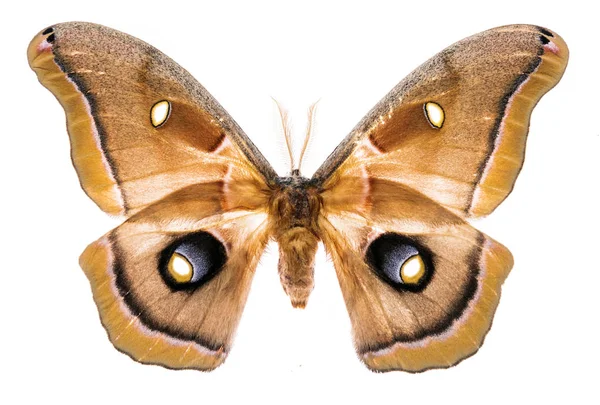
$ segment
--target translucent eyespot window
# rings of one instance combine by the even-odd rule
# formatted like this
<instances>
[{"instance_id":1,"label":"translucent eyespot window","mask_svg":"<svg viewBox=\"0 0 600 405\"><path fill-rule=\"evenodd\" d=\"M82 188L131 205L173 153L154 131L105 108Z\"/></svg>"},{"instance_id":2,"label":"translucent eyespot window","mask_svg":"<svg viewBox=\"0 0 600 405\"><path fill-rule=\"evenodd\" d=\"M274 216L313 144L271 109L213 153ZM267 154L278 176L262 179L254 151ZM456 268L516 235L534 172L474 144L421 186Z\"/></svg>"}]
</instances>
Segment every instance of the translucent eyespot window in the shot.
<instances>
[{"instance_id":1,"label":"translucent eyespot window","mask_svg":"<svg viewBox=\"0 0 600 405\"><path fill-rule=\"evenodd\" d=\"M152 125L156 128L162 126L166 122L170 115L171 111L171 106L170 102L166 100L163 100L158 102L152 106L150 116Z\"/></svg>"},{"instance_id":2,"label":"translucent eyespot window","mask_svg":"<svg viewBox=\"0 0 600 405\"><path fill-rule=\"evenodd\" d=\"M443 126L445 119L445 115L444 111L440 105L434 102L428 102L424 104L424 109L425 115L429 123L435 128L440 128Z\"/></svg>"},{"instance_id":3,"label":"translucent eyespot window","mask_svg":"<svg viewBox=\"0 0 600 405\"><path fill-rule=\"evenodd\" d=\"M186 257L182 255L177 253L173 253L168 263L167 268L169 274L175 282L180 283L185 283L190 282L194 274L193 267Z\"/></svg>"},{"instance_id":4,"label":"translucent eyespot window","mask_svg":"<svg viewBox=\"0 0 600 405\"><path fill-rule=\"evenodd\" d=\"M420 255L415 255L406 260L401 266L400 273L400 277L404 283L409 284L419 284L422 279L426 273L426 267Z\"/></svg>"}]
</instances>

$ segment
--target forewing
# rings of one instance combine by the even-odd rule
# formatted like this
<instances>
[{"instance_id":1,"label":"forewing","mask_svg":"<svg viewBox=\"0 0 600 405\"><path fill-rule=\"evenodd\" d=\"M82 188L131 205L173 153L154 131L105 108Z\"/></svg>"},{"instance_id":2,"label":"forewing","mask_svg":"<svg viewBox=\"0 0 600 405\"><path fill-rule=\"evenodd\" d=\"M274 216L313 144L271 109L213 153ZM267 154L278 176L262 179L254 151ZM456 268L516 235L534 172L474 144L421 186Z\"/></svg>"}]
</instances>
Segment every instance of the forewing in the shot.
<instances>
[{"instance_id":1,"label":"forewing","mask_svg":"<svg viewBox=\"0 0 600 405\"><path fill-rule=\"evenodd\" d=\"M491 213L509 194L523 163L530 115L538 100L559 81L566 67L569 52L565 42L556 34L544 28L526 25L512 25L489 30L460 41L441 52L418 68L402 81L368 113L315 174L315 179L326 189L332 188L339 177L363 177L366 169L369 176L399 182L423 194L463 217L477 217Z\"/></svg>"},{"instance_id":2,"label":"forewing","mask_svg":"<svg viewBox=\"0 0 600 405\"><path fill-rule=\"evenodd\" d=\"M54 94L65 109L72 150L72 159L84 191L106 212L129 216L169 194L192 184L215 181L230 177L244 177L263 184L274 178L275 173L257 149L228 114L190 74L155 48L131 36L103 26L87 23L72 22L50 26L33 39L28 49L29 62L42 84Z\"/></svg>"}]
</instances>

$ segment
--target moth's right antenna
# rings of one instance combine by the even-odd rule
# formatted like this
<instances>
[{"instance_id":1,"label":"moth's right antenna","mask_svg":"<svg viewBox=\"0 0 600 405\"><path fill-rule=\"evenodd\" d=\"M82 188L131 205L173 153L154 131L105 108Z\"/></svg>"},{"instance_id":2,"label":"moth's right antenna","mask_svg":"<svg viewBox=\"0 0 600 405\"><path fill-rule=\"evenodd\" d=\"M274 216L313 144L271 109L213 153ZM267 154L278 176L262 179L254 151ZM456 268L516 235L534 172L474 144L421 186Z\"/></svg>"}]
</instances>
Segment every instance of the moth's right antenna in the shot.
<instances>
[{"instance_id":1,"label":"moth's right antenna","mask_svg":"<svg viewBox=\"0 0 600 405\"><path fill-rule=\"evenodd\" d=\"M300 172L301 167L304 156L307 149L309 145L312 134L312 132L314 125L314 121L316 110L317 104L319 103L320 99L319 99L310 106L308 112L308 120L306 132L304 142L301 151L299 159L297 171Z\"/></svg>"}]
</instances>

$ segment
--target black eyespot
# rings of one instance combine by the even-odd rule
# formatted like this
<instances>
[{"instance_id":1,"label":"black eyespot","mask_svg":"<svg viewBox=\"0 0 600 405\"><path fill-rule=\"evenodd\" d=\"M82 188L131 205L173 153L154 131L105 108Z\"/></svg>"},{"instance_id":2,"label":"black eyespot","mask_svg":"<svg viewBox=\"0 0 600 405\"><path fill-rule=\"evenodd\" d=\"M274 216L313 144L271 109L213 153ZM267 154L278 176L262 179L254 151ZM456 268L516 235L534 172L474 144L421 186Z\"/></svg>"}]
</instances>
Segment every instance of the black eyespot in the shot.
<instances>
[{"instance_id":1,"label":"black eyespot","mask_svg":"<svg viewBox=\"0 0 600 405\"><path fill-rule=\"evenodd\" d=\"M46 38L46 40L49 44L50 43L54 42L55 38L55 34L54 33L50 35Z\"/></svg>"},{"instance_id":2,"label":"black eyespot","mask_svg":"<svg viewBox=\"0 0 600 405\"><path fill-rule=\"evenodd\" d=\"M554 36L551 32L546 29L542 27L538 27L539 31L543 34L550 37L554 37Z\"/></svg>"},{"instance_id":3,"label":"black eyespot","mask_svg":"<svg viewBox=\"0 0 600 405\"><path fill-rule=\"evenodd\" d=\"M225 263L227 258L226 250L222 243L212 235L206 232L198 232L186 236L175 241L168 246L161 254L159 261L159 270L165 282L172 288L176 290L189 289L194 289L207 282L218 273Z\"/></svg>"},{"instance_id":4,"label":"black eyespot","mask_svg":"<svg viewBox=\"0 0 600 405\"><path fill-rule=\"evenodd\" d=\"M541 42L545 45L549 43L550 41L549 39L542 35L540 37Z\"/></svg>"},{"instance_id":5,"label":"black eyespot","mask_svg":"<svg viewBox=\"0 0 600 405\"><path fill-rule=\"evenodd\" d=\"M367 250L366 260L377 275L389 284L399 290L420 291L426 287L433 273L433 268L430 251L419 243L404 236L392 233L387 233L380 236L371 243Z\"/></svg>"},{"instance_id":6,"label":"black eyespot","mask_svg":"<svg viewBox=\"0 0 600 405\"><path fill-rule=\"evenodd\" d=\"M42 34L45 35L52 33L54 31L53 28L54 27L49 27L43 31Z\"/></svg>"}]
</instances>

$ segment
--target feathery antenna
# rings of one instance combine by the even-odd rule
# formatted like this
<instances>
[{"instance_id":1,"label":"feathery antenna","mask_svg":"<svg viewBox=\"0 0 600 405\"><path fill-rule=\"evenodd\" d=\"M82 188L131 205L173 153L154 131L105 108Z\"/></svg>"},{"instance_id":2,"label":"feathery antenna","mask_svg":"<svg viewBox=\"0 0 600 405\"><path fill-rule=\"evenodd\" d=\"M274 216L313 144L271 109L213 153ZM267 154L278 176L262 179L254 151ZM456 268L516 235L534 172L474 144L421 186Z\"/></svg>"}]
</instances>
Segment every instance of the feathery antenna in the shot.
<instances>
[{"instance_id":1,"label":"feathery antenna","mask_svg":"<svg viewBox=\"0 0 600 405\"><path fill-rule=\"evenodd\" d=\"M278 101L272 98L277 106L281 119L284 136L289 156L291 169L293 171L295 167L295 163L293 151L291 135L289 118L288 113L281 105Z\"/></svg>"},{"instance_id":2,"label":"feathery antenna","mask_svg":"<svg viewBox=\"0 0 600 405\"><path fill-rule=\"evenodd\" d=\"M308 114L308 121L304 140L297 165L295 163L292 138L291 139L290 121L288 113L276 99L272 98L277 106L280 116L285 140L290 160L291 172L292 176L299 176L301 167L305 153L309 146L313 130L317 104L319 103L320 99L315 102L309 107Z\"/></svg>"},{"instance_id":3,"label":"feathery antenna","mask_svg":"<svg viewBox=\"0 0 600 405\"><path fill-rule=\"evenodd\" d=\"M319 99L310 106L308 112L308 120L306 132L304 141L299 158L297 170L300 171L304 156L307 149L309 145L312 134L312 132L314 125L314 121L316 110L317 104L319 103L320 99Z\"/></svg>"}]
</instances>

